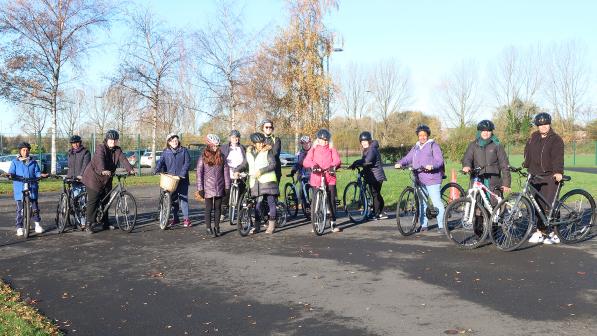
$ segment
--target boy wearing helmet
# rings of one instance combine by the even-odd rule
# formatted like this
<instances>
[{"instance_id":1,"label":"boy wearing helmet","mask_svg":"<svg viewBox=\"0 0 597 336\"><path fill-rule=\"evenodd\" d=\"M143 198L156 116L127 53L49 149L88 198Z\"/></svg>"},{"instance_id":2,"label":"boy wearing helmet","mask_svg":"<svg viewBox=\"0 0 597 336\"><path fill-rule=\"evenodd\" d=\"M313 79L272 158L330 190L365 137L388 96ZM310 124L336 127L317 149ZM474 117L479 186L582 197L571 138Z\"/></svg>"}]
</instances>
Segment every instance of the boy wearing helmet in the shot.
<instances>
[{"instance_id":1,"label":"boy wearing helmet","mask_svg":"<svg viewBox=\"0 0 597 336\"><path fill-rule=\"evenodd\" d=\"M549 211L556 194L558 185L562 179L564 171L564 143L562 139L551 127L551 116L547 113L538 113L534 119L534 123L539 129L532 133L530 138L527 142L524 151L524 158L523 167L528 168L528 172L538 177L532 185L550 204L545 204L538 198L538 203L545 212ZM558 244L560 241L559 237L552 232L548 234L544 223L538 217L537 226L537 230L531 237L529 241L531 243Z\"/></svg>"},{"instance_id":2,"label":"boy wearing helmet","mask_svg":"<svg viewBox=\"0 0 597 336\"><path fill-rule=\"evenodd\" d=\"M81 181L84 170L91 160L91 155L88 149L83 146L81 137L79 135L75 135L70 138L71 149L68 152L68 165L67 178L76 179L72 184L72 190L74 198L80 194L80 193L85 191L85 187ZM83 228L85 225L84 217L81 224Z\"/></svg>"},{"instance_id":3,"label":"boy wearing helmet","mask_svg":"<svg viewBox=\"0 0 597 336\"><path fill-rule=\"evenodd\" d=\"M188 196L189 180L189 171L191 158L187 149L180 144L179 136L175 133L171 133L166 138L166 147L162 152L160 159L156 164L154 173L165 173L180 177L177 189L171 195L171 201L173 205L173 218L169 224L171 226L175 225L179 223L179 208L182 208L183 218L183 226L188 228L192 226L189 216Z\"/></svg>"}]
</instances>

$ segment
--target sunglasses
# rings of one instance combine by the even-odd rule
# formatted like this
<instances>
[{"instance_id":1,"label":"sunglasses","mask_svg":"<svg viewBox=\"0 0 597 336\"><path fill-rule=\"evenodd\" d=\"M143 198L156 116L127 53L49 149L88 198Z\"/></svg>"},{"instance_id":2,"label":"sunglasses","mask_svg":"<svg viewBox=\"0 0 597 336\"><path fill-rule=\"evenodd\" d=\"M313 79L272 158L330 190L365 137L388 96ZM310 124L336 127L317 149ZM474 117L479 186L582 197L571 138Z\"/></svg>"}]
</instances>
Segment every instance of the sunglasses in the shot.
<instances>
[{"instance_id":1,"label":"sunglasses","mask_svg":"<svg viewBox=\"0 0 597 336\"><path fill-rule=\"evenodd\" d=\"M264 129L274 129L274 127L272 126L264 126Z\"/></svg>"}]
</instances>

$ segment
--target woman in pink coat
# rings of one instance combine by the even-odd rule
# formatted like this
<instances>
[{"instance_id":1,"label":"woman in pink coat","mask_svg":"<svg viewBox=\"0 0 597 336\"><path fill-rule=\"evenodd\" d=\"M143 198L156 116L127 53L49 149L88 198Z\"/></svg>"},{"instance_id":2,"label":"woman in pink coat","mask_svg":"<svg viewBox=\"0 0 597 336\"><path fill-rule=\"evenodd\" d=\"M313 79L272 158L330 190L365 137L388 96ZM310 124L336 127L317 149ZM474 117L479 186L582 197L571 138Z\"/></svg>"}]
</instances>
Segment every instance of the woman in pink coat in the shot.
<instances>
[{"instance_id":1,"label":"woman in pink coat","mask_svg":"<svg viewBox=\"0 0 597 336\"><path fill-rule=\"evenodd\" d=\"M332 232L340 232L340 230L336 225L336 215L335 211L336 199L336 181L335 170L340 167L341 163L339 155L336 149L329 146L329 141L331 137L331 133L326 129L321 129L316 134L316 140L313 146L308 152L303 162L303 167L312 169L310 180L310 184L314 189L313 196L321 183L322 172L317 172L318 169L325 170L329 169L329 172L325 172L325 181L327 188L328 201L331 206L331 226ZM313 212L314 207L311 208Z\"/></svg>"}]
</instances>

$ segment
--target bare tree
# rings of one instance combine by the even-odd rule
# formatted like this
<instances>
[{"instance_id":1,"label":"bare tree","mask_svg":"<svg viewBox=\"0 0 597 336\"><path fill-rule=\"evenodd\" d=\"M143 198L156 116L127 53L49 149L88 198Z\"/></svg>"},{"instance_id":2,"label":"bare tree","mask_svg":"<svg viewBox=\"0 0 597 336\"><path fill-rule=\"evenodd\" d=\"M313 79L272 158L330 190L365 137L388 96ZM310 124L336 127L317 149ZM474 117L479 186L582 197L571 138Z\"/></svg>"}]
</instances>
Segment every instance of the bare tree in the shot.
<instances>
[{"instance_id":1,"label":"bare tree","mask_svg":"<svg viewBox=\"0 0 597 336\"><path fill-rule=\"evenodd\" d=\"M181 40L180 33L167 30L162 25L149 10L135 14L131 19L131 23L133 36L128 44L124 46L123 51L124 58L120 66L119 76L115 81L139 98L147 108L142 110L149 112L148 116L142 119L148 120L152 130L151 150L155 153L156 147L156 134L159 123L159 117L163 110L165 97L168 93L171 82L176 73L176 68L180 59L180 52L179 48ZM155 167L155 154L152 161L151 167Z\"/></svg>"},{"instance_id":2,"label":"bare tree","mask_svg":"<svg viewBox=\"0 0 597 336\"><path fill-rule=\"evenodd\" d=\"M449 123L457 127L462 128L471 123L473 117L479 107L478 92L477 66L474 62L468 61L464 61L456 66L450 74L445 77L440 87L440 103Z\"/></svg>"},{"instance_id":3,"label":"bare tree","mask_svg":"<svg viewBox=\"0 0 597 336\"><path fill-rule=\"evenodd\" d=\"M31 105L48 111L51 116L52 141L51 148L51 172L56 173L56 140L59 98L69 65L75 65L81 55L88 51L92 46L95 28L107 27L112 8L109 3L102 0L21 0L19 1L3 1L0 5L0 33L5 36L2 57L5 66L0 69L0 92L11 101Z\"/></svg>"},{"instance_id":4,"label":"bare tree","mask_svg":"<svg viewBox=\"0 0 597 336\"><path fill-rule=\"evenodd\" d=\"M32 105L22 104L18 106L19 111L16 122L19 124L24 132L29 135L36 136L40 135L44 130L46 126L48 114L44 109Z\"/></svg>"},{"instance_id":5,"label":"bare tree","mask_svg":"<svg viewBox=\"0 0 597 336\"><path fill-rule=\"evenodd\" d=\"M388 121L391 114L398 111L408 103L411 97L410 88L410 81L408 72L398 64L397 60L386 60L377 64L372 74L370 81L370 91L373 96L372 117L381 119L382 123L382 129L381 134L376 135L383 145L387 145L389 130L392 126Z\"/></svg>"},{"instance_id":6,"label":"bare tree","mask_svg":"<svg viewBox=\"0 0 597 336\"><path fill-rule=\"evenodd\" d=\"M80 127L85 110L85 92L81 89L75 89L66 93L66 96L60 109L59 110L59 115L60 129L64 135L70 136L74 134L80 134Z\"/></svg>"},{"instance_id":7,"label":"bare tree","mask_svg":"<svg viewBox=\"0 0 597 336\"><path fill-rule=\"evenodd\" d=\"M86 110L85 115L87 115L93 127L93 132L95 133L104 134L108 130L108 126L111 122L111 115L109 110L106 106L107 101L103 98L105 97L96 95L94 91L89 91L85 96L85 103L84 105Z\"/></svg>"},{"instance_id":8,"label":"bare tree","mask_svg":"<svg viewBox=\"0 0 597 336\"><path fill-rule=\"evenodd\" d=\"M356 125L356 120L360 119L366 110L367 104L368 84L368 80L362 67L355 63L350 63L342 73L342 76L340 80L340 86L339 105L350 122L354 122Z\"/></svg>"},{"instance_id":9,"label":"bare tree","mask_svg":"<svg viewBox=\"0 0 597 336\"><path fill-rule=\"evenodd\" d=\"M115 121L117 129L123 132L126 131L131 122L138 113L138 97L132 94L119 83L117 83L109 86L102 95L102 106L111 119Z\"/></svg>"}]
</instances>

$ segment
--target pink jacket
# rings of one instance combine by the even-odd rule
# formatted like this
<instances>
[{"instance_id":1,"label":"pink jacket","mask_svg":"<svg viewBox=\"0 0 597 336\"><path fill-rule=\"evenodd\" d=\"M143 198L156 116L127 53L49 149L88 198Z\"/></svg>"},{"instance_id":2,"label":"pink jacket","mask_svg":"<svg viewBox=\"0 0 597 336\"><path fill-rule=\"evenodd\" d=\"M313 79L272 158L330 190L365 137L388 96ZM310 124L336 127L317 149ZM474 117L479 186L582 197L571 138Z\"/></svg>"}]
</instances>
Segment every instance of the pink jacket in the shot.
<instances>
[{"instance_id":1,"label":"pink jacket","mask_svg":"<svg viewBox=\"0 0 597 336\"><path fill-rule=\"evenodd\" d=\"M316 145L309 150L303 162L303 166L306 168L312 168L317 165L323 169L328 169L331 167L339 168L341 164L339 154L335 148L330 148L329 145L324 146ZM317 188L321 182L321 173L312 172L310 178L310 185ZM336 176L326 173L325 178L327 185L336 185Z\"/></svg>"}]
</instances>

